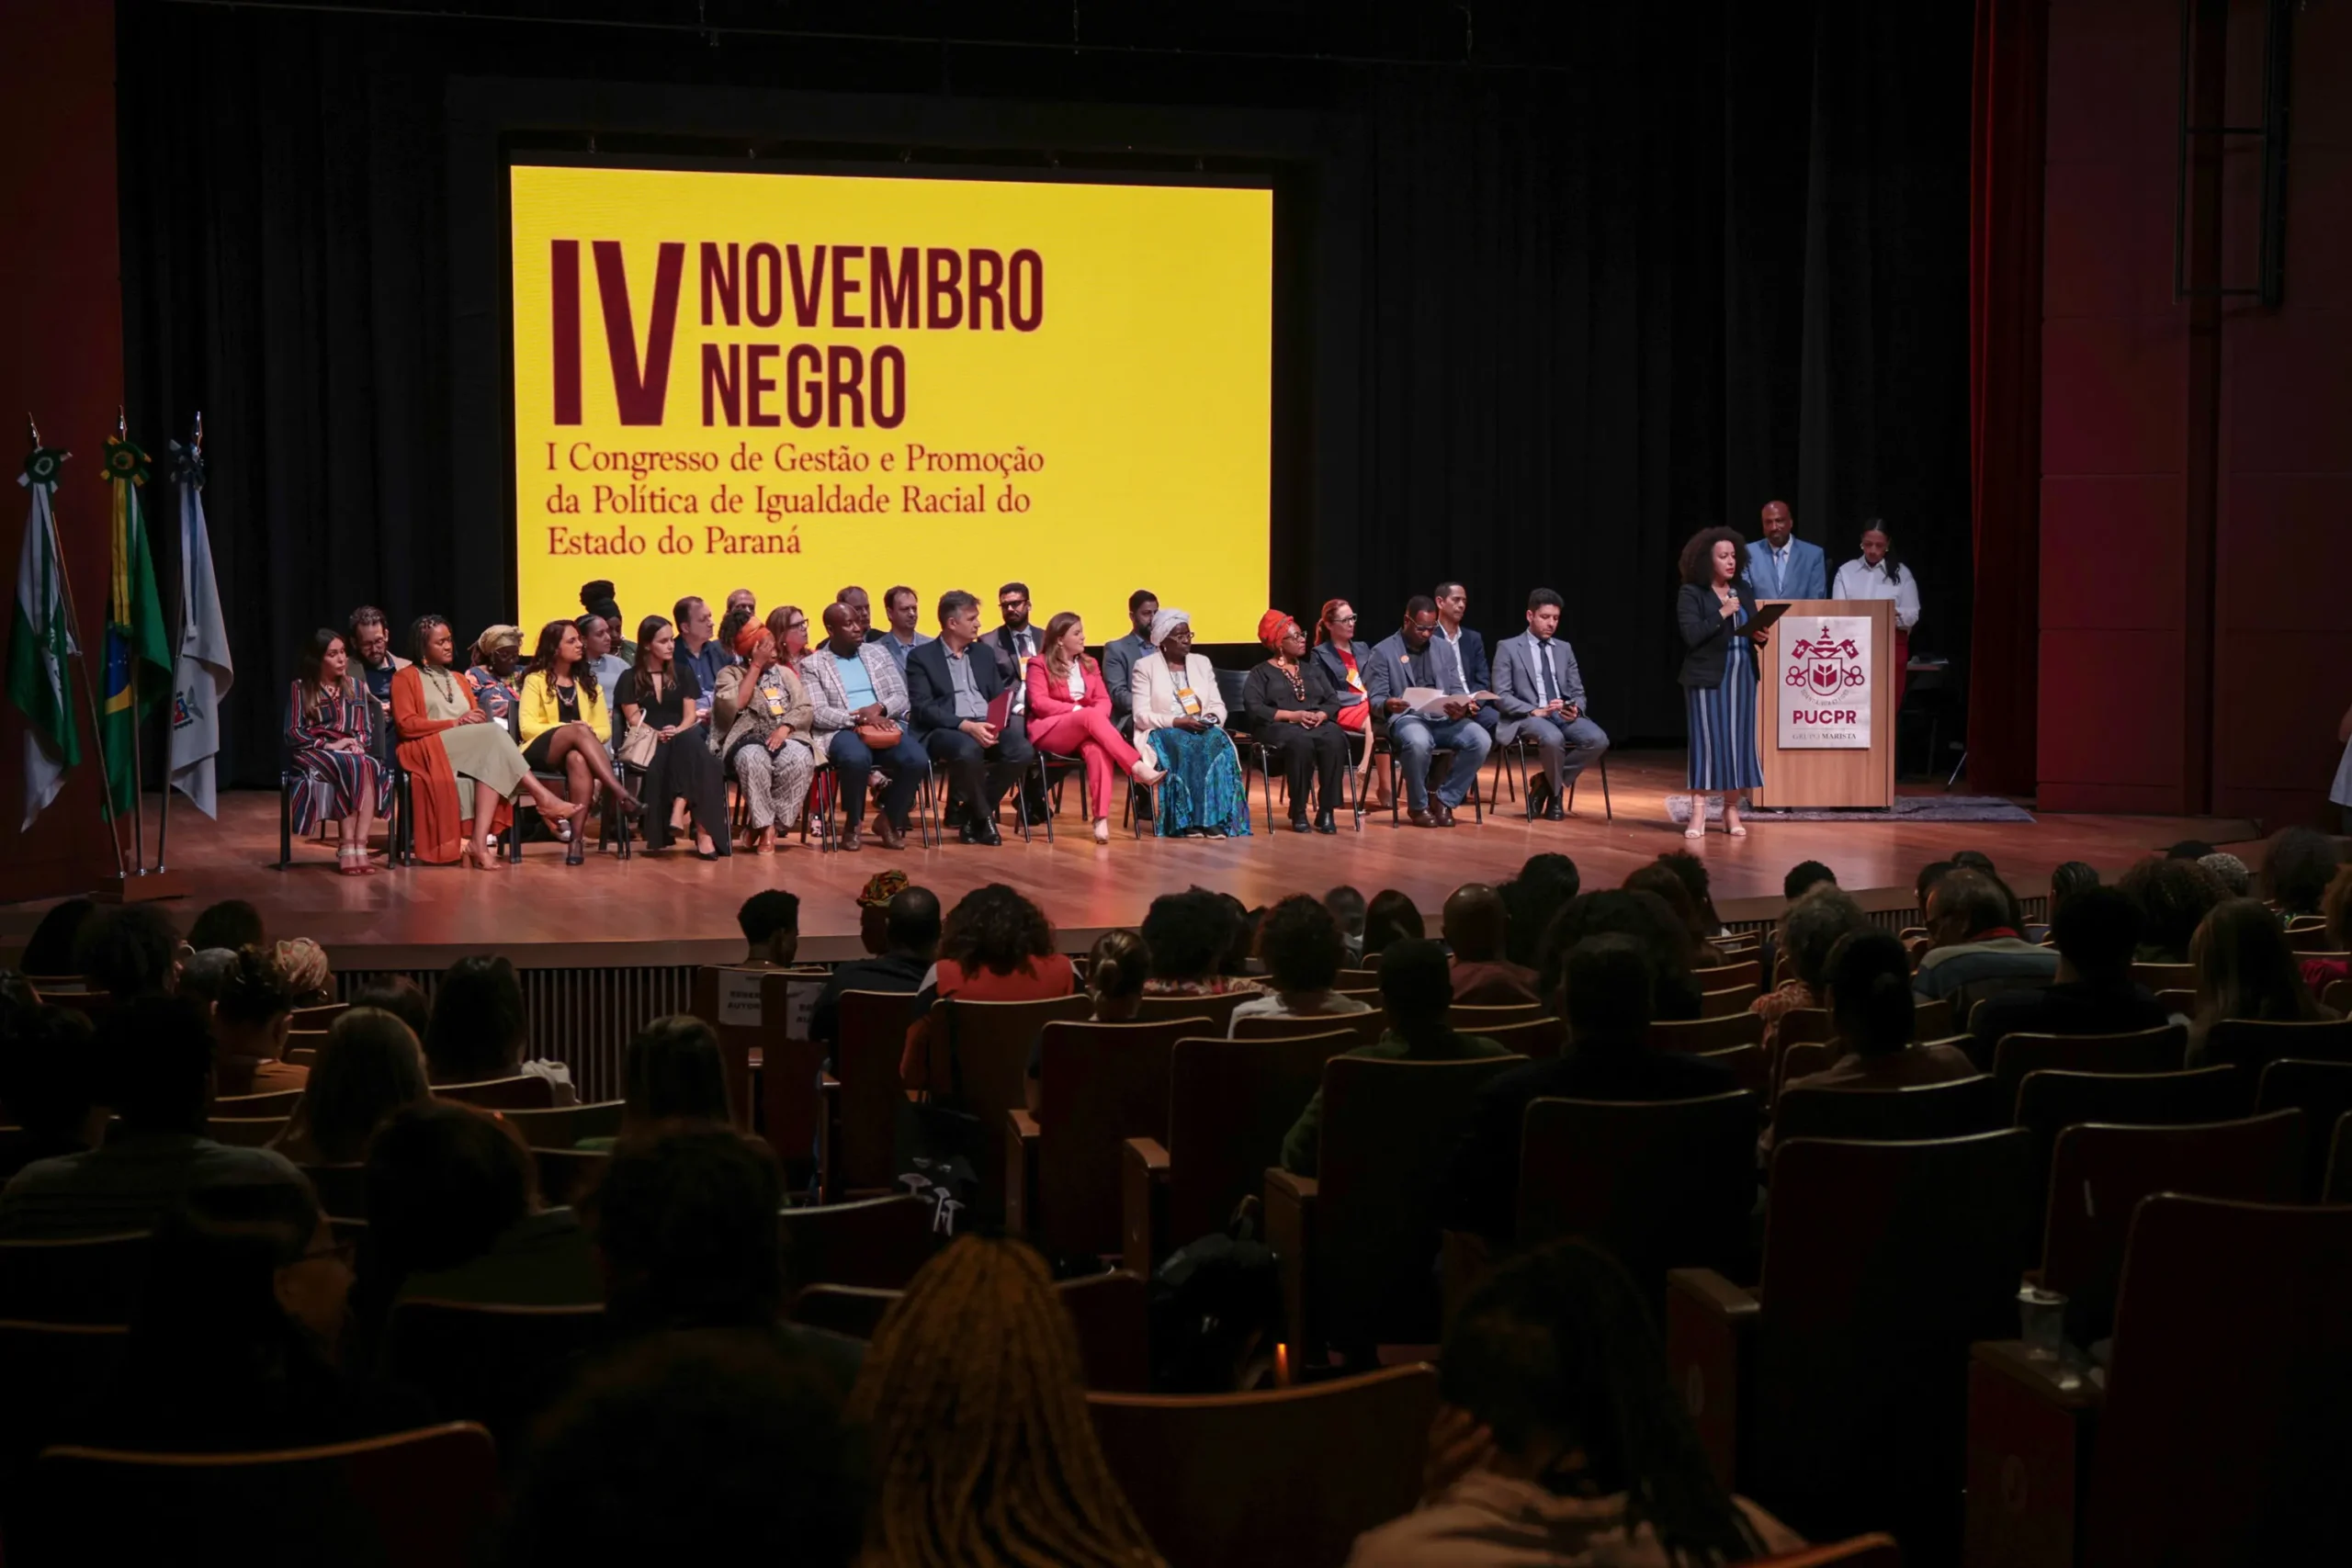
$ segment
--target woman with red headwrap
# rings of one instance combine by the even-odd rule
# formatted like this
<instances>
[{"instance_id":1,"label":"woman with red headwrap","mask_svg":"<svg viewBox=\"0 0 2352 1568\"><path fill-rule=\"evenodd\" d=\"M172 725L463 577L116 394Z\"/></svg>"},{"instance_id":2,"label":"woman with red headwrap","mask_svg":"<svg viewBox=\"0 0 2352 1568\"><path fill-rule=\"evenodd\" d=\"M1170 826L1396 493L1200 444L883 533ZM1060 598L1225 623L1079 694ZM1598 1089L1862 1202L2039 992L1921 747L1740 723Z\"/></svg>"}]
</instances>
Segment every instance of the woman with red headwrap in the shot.
<instances>
[{"instance_id":1,"label":"woman with red headwrap","mask_svg":"<svg viewBox=\"0 0 2352 1568\"><path fill-rule=\"evenodd\" d=\"M1309 831L1308 797L1310 780L1319 790L1312 829L1328 834L1337 832L1333 812L1342 799L1350 750L1347 730L1341 727L1341 701L1322 664L1308 659L1306 634L1292 616L1279 610L1269 610L1259 624L1259 637L1272 656L1248 673L1240 704L1251 730L1286 771L1291 829L1299 833Z\"/></svg>"},{"instance_id":2,"label":"woman with red headwrap","mask_svg":"<svg viewBox=\"0 0 2352 1568\"><path fill-rule=\"evenodd\" d=\"M1080 616L1069 611L1053 615L1045 630L1042 656L1029 661L1026 690L1027 736L1037 750L1081 757L1085 766L1086 796L1096 843L1107 843L1111 835L1106 807L1113 798L1114 775L1122 772L1147 787L1162 777L1161 770L1121 736L1112 719L1109 689L1099 664L1085 654L1085 629Z\"/></svg>"}]
</instances>

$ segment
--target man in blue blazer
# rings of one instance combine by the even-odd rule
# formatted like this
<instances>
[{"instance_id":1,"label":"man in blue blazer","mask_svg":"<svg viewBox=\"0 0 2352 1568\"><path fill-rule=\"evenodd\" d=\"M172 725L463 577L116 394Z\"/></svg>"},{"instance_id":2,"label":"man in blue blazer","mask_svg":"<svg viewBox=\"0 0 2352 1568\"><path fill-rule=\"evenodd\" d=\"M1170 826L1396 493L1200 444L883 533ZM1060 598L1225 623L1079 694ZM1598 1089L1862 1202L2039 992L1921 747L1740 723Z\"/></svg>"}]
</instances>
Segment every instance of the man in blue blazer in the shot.
<instances>
[{"instance_id":1,"label":"man in blue blazer","mask_svg":"<svg viewBox=\"0 0 2352 1568\"><path fill-rule=\"evenodd\" d=\"M1492 747L1491 736L1475 716L1484 705L1468 697L1444 703L1440 717L1408 711L1402 694L1412 688L1443 688L1449 671L1440 669L1433 642L1438 627L1438 611L1430 597L1416 596L1408 600L1401 629L1372 649L1363 669L1374 721L1383 725L1405 778L1408 808L1406 818L1416 828L1451 828L1453 824L1453 808L1463 804ZM1444 748L1454 752L1451 771L1433 794L1428 782L1434 751Z\"/></svg>"},{"instance_id":2,"label":"man in blue blazer","mask_svg":"<svg viewBox=\"0 0 2352 1568\"><path fill-rule=\"evenodd\" d=\"M1564 605L1560 594L1540 587L1530 593L1525 615L1527 631L1498 645L1493 684L1505 722L1497 739L1505 744L1523 736L1537 743L1542 772L1529 781L1531 814L1539 809L1539 785L1549 792L1540 809L1548 821L1566 818L1565 803L1576 777L1607 750L1611 740L1599 726L1582 715L1587 696L1569 642L1556 636Z\"/></svg>"},{"instance_id":3,"label":"man in blue blazer","mask_svg":"<svg viewBox=\"0 0 2352 1568\"><path fill-rule=\"evenodd\" d=\"M957 589L943 595L938 607L940 636L913 649L907 657L907 671L912 730L966 809L961 841L994 846L1001 841L994 818L1006 789L1027 771L1035 759L1022 717L1009 715L1001 729L987 722L989 705L1011 682L995 649L981 641L977 597Z\"/></svg>"},{"instance_id":4,"label":"man in blue blazer","mask_svg":"<svg viewBox=\"0 0 2352 1568\"><path fill-rule=\"evenodd\" d=\"M1481 634L1463 625L1466 613L1466 592L1462 582L1449 581L1438 584L1433 597L1438 610L1438 626L1431 641L1432 657L1442 675L1441 689L1452 694L1465 694L1492 689L1493 678ZM1479 724L1494 737L1503 716L1493 705L1482 705L1475 716Z\"/></svg>"},{"instance_id":5,"label":"man in blue blazer","mask_svg":"<svg viewBox=\"0 0 2352 1568\"><path fill-rule=\"evenodd\" d=\"M1769 501L1760 512L1764 538L1747 543L1746 573L1756 599L1817 600L1829 598L1826 556L1819 547L1792 537L1792 513L1783 501Z\"/></svg>"}]
</instances>

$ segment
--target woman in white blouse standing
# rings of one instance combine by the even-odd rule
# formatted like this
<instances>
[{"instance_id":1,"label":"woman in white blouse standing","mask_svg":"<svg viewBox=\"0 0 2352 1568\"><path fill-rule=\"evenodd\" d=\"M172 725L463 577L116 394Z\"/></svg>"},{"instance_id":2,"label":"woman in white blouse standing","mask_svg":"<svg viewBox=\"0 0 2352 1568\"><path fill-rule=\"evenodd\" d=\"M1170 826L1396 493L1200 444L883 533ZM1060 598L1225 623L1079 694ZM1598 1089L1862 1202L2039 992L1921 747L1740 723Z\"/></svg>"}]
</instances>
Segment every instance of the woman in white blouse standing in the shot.
<instances>
[{"instance_id":1,"label":"woman in white blouse standing","mask_svg":"<svg viewBox=\"0 0 2352 1568\"><path fill-rule=\"evenodd\" d=\"M1247 800L1236 750L1222 726L1227 716L1212 666L1204 657L1192 652L1193 630L1186 611L1162 608L1147 634L1159 653L1137 659L1132 677L1132 707L1137 747L1148 751L1167 775L1159 781L1154 824L1159 836L1238 837L1251 833Z\"/></svg>"},{"instance_id":2,"label":"woman in white blouse standing","mask_svg":"<svg viewBox=\"0 0 2352 1568\"><path fill-rule=\"evenodd\" d=\"M1830 597L1841 600L1892 600L1896 630L1894 653L1895 701L1899 706L1906 687L1910 634L1920 616L1920 603L1915 574L1898 561L1881 519L1867 520L1860 539L1860 556L1838 567Z\"/></svg>"}]
</instances>

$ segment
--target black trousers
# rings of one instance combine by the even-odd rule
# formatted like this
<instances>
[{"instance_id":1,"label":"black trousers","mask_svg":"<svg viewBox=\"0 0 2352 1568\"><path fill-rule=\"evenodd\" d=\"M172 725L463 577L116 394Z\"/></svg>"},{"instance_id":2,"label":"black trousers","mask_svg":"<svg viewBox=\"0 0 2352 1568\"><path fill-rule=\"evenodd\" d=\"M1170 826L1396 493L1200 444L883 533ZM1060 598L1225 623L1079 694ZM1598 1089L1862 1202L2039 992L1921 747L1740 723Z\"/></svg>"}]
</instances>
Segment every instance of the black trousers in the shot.
<instances>
[{"instance_id":1,"label":"black trousers","mask_svg":"<svg viewBox=\"0 0 2352 1568\"><path fill-rule=\"evenodd\" d=\"M929 731L922 739L935 768L944 775L949 793L968 807L974 818L992 818L1007 788L1033 766L1035 753L1026 738L1024 717L1015 716L1000 730L998 746L987 749L959 728Z\"/></svg>"},{"instance_id":2,"label":"black trousers","mask_svg":"<svg viewBox=\"0 0 2352 1568\"><path fill-rule=\"evenodd\" d=\"M1274 721L1262 726L1259 735L1267 747L1272 760L1283 765L1288 784L1291 813L1295 818L1307 815L1309 782L1319 781L1319 808L1335 813L1344 803L1343 777L1351 759L1348 732L1334 721L1328 721L1312 729L1286 721Z\"/></svg>"}]
</instances>

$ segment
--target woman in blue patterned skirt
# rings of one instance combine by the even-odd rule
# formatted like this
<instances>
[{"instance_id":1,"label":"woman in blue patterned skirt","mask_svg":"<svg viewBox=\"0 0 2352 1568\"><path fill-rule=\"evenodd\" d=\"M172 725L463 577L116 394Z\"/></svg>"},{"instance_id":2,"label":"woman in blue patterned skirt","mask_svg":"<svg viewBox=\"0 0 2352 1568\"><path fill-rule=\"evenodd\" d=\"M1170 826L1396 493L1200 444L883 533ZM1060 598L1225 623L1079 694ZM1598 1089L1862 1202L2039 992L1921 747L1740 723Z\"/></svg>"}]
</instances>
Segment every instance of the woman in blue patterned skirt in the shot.
<instances>
[{"instance_id":1,"label":"woman in blue patterned skirt","mask_svg":"<svg viewBox=\"0 0 2352 1568\"><path fill-rule=\"evenodd\" d=\"M1741 536L1728 527L1703 530L1686 543L1679 557L1679 626L1686 650L1679 679L1685 690L1689 734L1687 783L1693 795L1685 838L1698 840L1705 832L1707 795L1723 795L1725 832L1736 838L1747 836L1737 811L1743 794L1763 783L1756 734L1759 671L1758 651L1770 634L1745 630L1758 606L1745 577Z\"/></svg>"},{"instance_id":2,"label":"woman in blue patterned skirt","mask_svg":"<svg viewBox=\"0 0 2352 1568\"><path fill-rule=\"evenodd\" d=\"M295 770L307 776L295 791L291 810L294 833L306 836L321 820L339 823L338 870L345 875L363 875L373 872L367 846L373 819L390 811L392 793L391 773L374 754L370 742L375 706L364 684L350 677L347 648L341 634L322 627L302 652L289 698L285 738Z\"/></svg>"}]
</instances>

